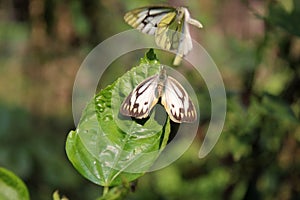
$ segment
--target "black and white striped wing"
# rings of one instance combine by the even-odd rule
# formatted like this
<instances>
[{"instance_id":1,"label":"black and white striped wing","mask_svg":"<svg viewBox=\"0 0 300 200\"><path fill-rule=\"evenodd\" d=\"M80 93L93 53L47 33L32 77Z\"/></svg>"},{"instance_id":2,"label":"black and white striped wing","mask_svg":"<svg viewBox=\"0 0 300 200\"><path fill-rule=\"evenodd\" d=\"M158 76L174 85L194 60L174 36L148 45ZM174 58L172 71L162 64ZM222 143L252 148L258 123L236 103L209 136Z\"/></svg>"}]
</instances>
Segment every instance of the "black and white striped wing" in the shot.
<instances>
[{"instance_id":1,"label":"black and white striped wing","mask_svg":"<svg viewBox=\"0 0 300 200\"><path fill-rule=\"evenodd\" d=\"M191 123L197 120L197 113L195 109L195 107L193 103L185 90L178 81L173 78L169 76L168 77L165 85L165 89L163 94L161 98L161 102L164 106L171 120L178 123L186 122Z\"/></svg>"},{"instance_id":2,"label":"black and white striped wing","mask_svg":"<svg viewBox=\"0 0 300 200\"><path fill-rule=\"evenodd\" d=\"M154 105L158 102L158 97L156 92L158 80L158 75L155 75L148 78L137 85L133 90L126 98L122 104L120 108L120 112L122 115L134 117L139 119L148 117L149 114Z\"/></svg>"},{"instance_id":3,"label":"black and white striped wing","mask_svg":"<svg viewBox=\"0 0 300 200\"><path fill-rule=\"evenodd\" d=\"M152 35L154 35L158 24L165 15L171 12L174 12L176 9L172 7L157 6L154 6L150 7L145 7L139 8L132 10L125 14L124 19L130 26L139 30L144 33Z\"/></svg>"}]
</instances>

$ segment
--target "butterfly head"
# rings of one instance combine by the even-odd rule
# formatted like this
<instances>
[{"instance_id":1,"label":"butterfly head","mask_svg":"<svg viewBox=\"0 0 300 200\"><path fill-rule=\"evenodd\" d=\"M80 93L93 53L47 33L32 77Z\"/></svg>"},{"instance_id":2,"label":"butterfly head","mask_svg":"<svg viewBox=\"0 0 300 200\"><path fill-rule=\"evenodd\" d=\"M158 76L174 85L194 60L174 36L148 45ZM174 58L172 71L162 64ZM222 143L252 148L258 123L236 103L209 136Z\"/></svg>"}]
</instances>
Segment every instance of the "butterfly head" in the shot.
<instances>
[{"instance_id":1,"label":"butterfly head","mask_svg":"<svg viewBox=\"0 0 300 200\"><path fill-rule=\"evenodd\" d=\"M178 23L181 23L183 18L185 17L186 11L188 12L186 8L182 7L178 7L176 10L176 16Z\"/></svg>"},{"instance_id":2,"label":"butterfly head","mask_svg":"<svg viewBox=\"0 0 300 200\"><path fill-rule=\"evenodd\" d=\"M167 79L168 76L167 75L166 69L162 66L161 65L160 71L158 75L158 80L159 78L158 82L163 85L165 85L165 83Z\"/></svg>"}]
</instances>

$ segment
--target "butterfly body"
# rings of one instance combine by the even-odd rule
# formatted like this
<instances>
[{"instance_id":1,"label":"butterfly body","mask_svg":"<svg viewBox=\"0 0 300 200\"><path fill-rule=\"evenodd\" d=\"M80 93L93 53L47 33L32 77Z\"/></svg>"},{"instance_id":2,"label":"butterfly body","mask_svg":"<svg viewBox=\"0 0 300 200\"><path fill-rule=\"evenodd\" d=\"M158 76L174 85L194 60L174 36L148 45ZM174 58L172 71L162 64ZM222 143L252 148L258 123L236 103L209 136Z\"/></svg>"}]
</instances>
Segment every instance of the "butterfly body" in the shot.
<instances>
[{"instance_id":1,"label":"butterfly body","mask_svg":"<svg viewBox=\"0 0 300 200\"><path fill-rule=\"evenodd\" d=\"M167 75L165 69L161 69L159 74L150 77L146 79L136 86L133 90L123 102L120 108L120 113L126 116L130 116L139 119L148 117L152 109L157 103L159 99L161 99L161 103L165 108L170 117L171 120L178 123L185 122L193 122L197 119L197 115L194 106L187 93L177 80Z\"/></svg>"},{"instance_id":2,"label":"butterfly body","mask_svg":"<svg viewBox=\"0 0 300 200\"><path fill-rule=\"evenodd\" d=\"M128 24L146 34L155 35L155 41L158 46L164 49L169 50L175 50L177 55L176 56L173 63L175 65L179 65L182 57L188 54L188 53L193 47L188 24L190 24L199 28L203 27L201 23L196 20L191 18L190 14L187 8L183 7L179 7L175 8L174 7L158 6L151 6L149 7L137 8L125 14L124 19Z\"/></svg>"}]
</instances>

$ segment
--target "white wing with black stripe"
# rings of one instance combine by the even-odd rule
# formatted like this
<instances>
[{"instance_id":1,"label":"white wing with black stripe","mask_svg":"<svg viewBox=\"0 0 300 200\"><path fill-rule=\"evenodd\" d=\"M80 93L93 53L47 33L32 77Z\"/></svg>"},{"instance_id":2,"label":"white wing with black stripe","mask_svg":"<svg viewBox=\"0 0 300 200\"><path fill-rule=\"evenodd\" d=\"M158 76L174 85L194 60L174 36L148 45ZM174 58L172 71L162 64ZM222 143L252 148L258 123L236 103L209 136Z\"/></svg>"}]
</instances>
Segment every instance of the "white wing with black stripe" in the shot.
<instances>
[{"instance_id":1,"label":"white wing with black stripe","mask_svg":"<svg viewBox=\"0 0 300 200\"><path fill-rule=\"evenodd\" d=\"M171 120L177 123L187 122L191 123L197 120L197 115L195 107L190 98L185 90L178 81L171 77L166 75L166 71L162 69L159 74L150 77L145 80L139 84L133 90L124 101L121 106L120 113L126 116L134 117L139 119L144 118L149 116L151 110L158 101L161 97L161 103L170 117Z\"/></svg>"},{"instance_id":2,"label":"white wing with black stripe","mask_svg":"<svg viewBox=\"0 0 300 200\"><path fill-rule=\"evenodd\" d=\"M121 106L120 111L120 113L126 116L131 116L139 119L147 117L149 114L154 105L158 102L158 98L159 98L155 92L157 87L158 80L158 75L154 75L141 82L141 83L137 85L124 101Z\"/></svg>"},{"instance_id":3,"label":"white wing with black stripe","mask_svg":"<svg viewBox=\"0 0 300 200\"><path fill-rule=\"evenodd\" d=\"M154 35L159 22L160 22L163 17L167 14L175 11L175 8L169 7L160 6L156 6L154 7L144 7L135 9L125 14L124 19L128 24L144 33L152 35Z\"/></svg>"},{"instance_id":4,"label":"white wing with black stripe","mask_svg":"<svg viewBox=\"0 0 300 200\"><path fill-rule=\"evenodd\" d=\"M161 98L161 102L164 106L166 110L172 121L179 123L186 122L190 123L194 122L197 118L197 114L195 108L195 107L189 96L185 90L179 82L173 78L169 76L168 77L165 85L165 89L163 94Z\"/></svg>"},{"instance_id":5,"label":"white wing with black stripe","mask_svg":"<svg viewBox=\"0 0 300 200\"><path fill-rule=\"evenodd\" d=\"M199 28L203 27L201 23L196 20L191 18L188 9L184 7L176 7L153 6L149 7L138 8L131 11L125 14L124 19L128 24L146 34L155 35L155 41L158 46L164 49L169 50L176 50L176 56L173 63L175 65L180 65L181 59L191 51L193 47L189 29L189 24L190 24Z\"/></svg>"}]
</instances>

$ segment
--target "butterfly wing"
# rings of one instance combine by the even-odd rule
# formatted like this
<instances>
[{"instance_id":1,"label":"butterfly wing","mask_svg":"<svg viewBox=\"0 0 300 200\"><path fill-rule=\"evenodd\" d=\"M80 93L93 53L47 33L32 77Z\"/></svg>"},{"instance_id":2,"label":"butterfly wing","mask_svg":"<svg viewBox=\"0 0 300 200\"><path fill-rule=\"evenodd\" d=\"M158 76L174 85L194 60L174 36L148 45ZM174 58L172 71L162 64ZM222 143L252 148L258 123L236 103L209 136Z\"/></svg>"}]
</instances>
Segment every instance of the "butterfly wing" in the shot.
<instances>
[{"instance_id":1,"label":"butterfly wing","mask_svg":"<svg viewBox=\"0 0 300 200\"><path fill-rule=\"evenodd\" d=\"M129 116L134 117L139 119L147 117L149 114L154 105L158 102L158 97L156 92L158 79L158 75L155 75L148 78L137 85L124 101L121 106L120 109L120 113L126 116Z\"/></svg>"},{"instance_id":2,"label":"butterfly wing","mask_svg":"<svg viewBox=\"0 0 300 200\"><path fill-rule=\"evenodd\" d=\"M183 7L178 7L175 11L167 14L163 17L158 25L157 30L155 34L155 40L157 45L164 49L169 50L175 50L177 55L176 56L173 63L175 65L179 65L183 56L187 55L189 51L193 48L192 44L192 40L189 29L189 24L193 25L199 28L202 28L202 24L196 20L191 18L188 9Z\"/></svg>"},{"instance_id":3,"label":"butterfly wing","mask_svg":"<svg viewBox=\"0 0 300 200\"><path fill-rule=\"evenodd\" d=\"M177 54L173 63L175 65L179 65L182 57L188 53L192 48L192 42L190 34L188 25L186 21L185 13L185 9L188 13L187 8L179 7L176 11L166 14L162 19L158 25L158 27L155 36L155 40L157 45L164 49L169 50L175 50Z\"/></svg>"},{"instance_id":4,"label":"butterfly wing","mask_svg":"<svg viewBox=\"0 0 300 200\"><path fill-rule=\"evenodd\" d=\"M176 11L172 11L174 12L170 12L163 17L159 23L155 34L155 41L158 46L164 49L169 50L173 50L177 49L179 44L180 36L177 31L181 31L182 27L182 23L178 21L178 15Z\"/></svg>"},{"instance_id":5,"label":"butterfly wing","mask_svg":"<svg viewBox=\"0 0 300 200\"><path fill-rule=\"evenodd\" d=\"M194 122L197 118L197 114L195 108L195 107L185 90L178 81L173 78L169 76L168 77L165 85L165 89L161 99L161 102L164 106L172 121L179 123L186 122L190 123Z\"/></svg>"},{"instance_id":6,"label":"butterfly wing","mask_svg":"<svg viewBox=\"0 0 300 200\"><path fill-rule=\"evenodd\" d=\"M125 14L124 19L128 24L146 34L155 35L155 41L158 46L164 49L169 50L176 50L177 55L176 56L173 63L175 65L179 65L183 56L185 56L192 48L192 41L189 30L188 24L194 25L199 28L202 28L202 24L198 21L191 18L188 9L183 7L174 8L174 7L157 6L148 7L138 8L131 11Z\"/></svg>"},{"instance_id":7,"label":"butterfly wing","mask_svg":"<svg viewBox=\"0 0 300 200\"><path fill-rule=\"evenodd\" d=\"M153 35L155 34L156 28L159 23L164 16L170 12L174 11L176 9L172 7L157 6L153 6L151 7L145 7L139 8L132 10L125 14L124 19L130 26L139 30L144 33L148 34Z\"/></svg>"},{"instance_id":8,"label":"butterfly wing","mask_svg":"<svg viewBox=\"0 0 300 200\"><path fill-rule=\"evenodd\" d=\"M182 23L181 33L179 39L177 51L176 56L173 62L174 65L179 65L181 62L183 56L187 55L189 51L191 51L193 47L192 42L192 41L188 25L186 21L184 19Z\"/></svg>"},{"instance_id":9,"label":"butterfly wing","mask_svg":"<svg viewBox=\"0 0 300 200\"><path fill-rule=\"evenodd\" d=\"M192 42L192 40L189 29L189 24L194 26L198 28L203 28L203 25L198 21L190 17L190 14L187 8L182 7L180 8L179 8L183 14L182 26L180 39L179 44L177 51L177 54L173 62L174 65L179 65L181 61L183 56L187 55L189 51L191 51L193 47Z\"/></svg>"}]
</instances>

